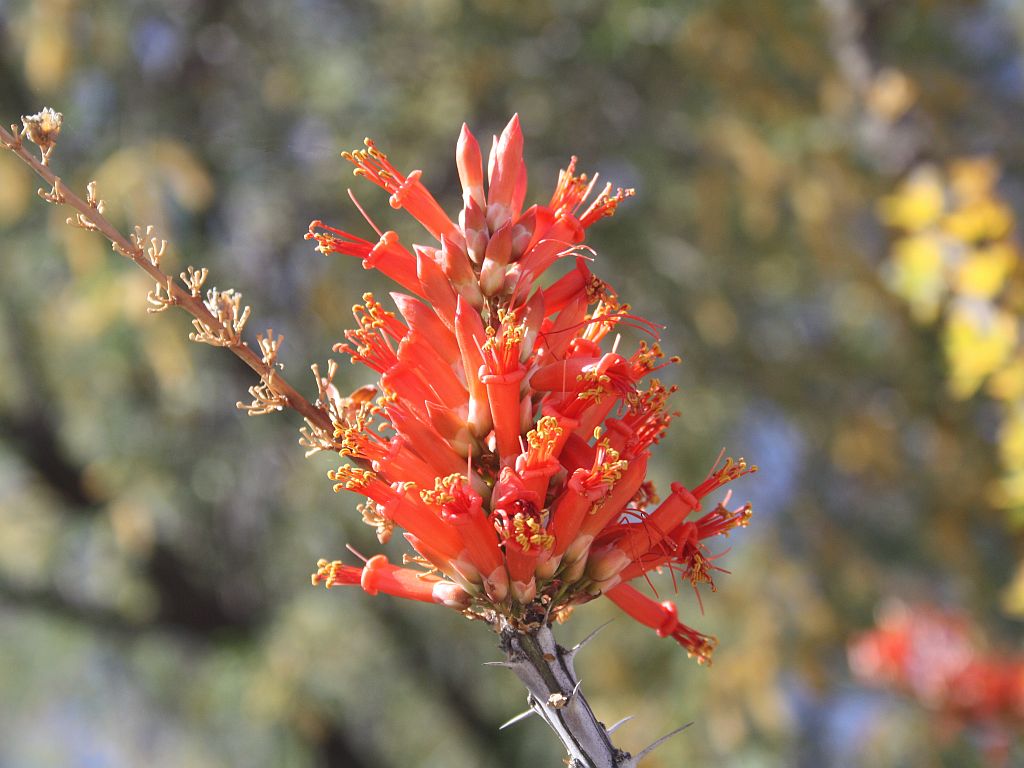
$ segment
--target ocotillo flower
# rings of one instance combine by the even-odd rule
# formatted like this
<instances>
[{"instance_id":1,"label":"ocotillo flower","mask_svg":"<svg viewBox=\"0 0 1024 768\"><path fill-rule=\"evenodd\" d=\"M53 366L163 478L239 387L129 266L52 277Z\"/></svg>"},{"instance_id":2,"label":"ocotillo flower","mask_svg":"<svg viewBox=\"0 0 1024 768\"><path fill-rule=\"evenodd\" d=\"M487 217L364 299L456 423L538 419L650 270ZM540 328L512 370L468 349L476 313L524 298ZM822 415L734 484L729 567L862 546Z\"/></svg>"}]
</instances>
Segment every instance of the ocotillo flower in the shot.
<instances>
[{"instance_id":1,"label":"ocotillo flower","mask_svg":"<svg viewBox=\"0 0 1024 768\"><path fill-rule=\"evenodd\" d=\"M661 504L645 476L651 446L662 438L674 415L666 408L670 390L651 375L668 363L657 343L642 342L631 355L601 346L611 332L631 326L653 336L656 327L636 316L588 266L590 250L581 246L589 226L612 213L633 190L597 188L597 179L575 174L575 157L561 174L550 202L522 211L527 179L519 119L514 117L491 148L485 185L483 158L477 141L464 125L455 154L464 197L456 218L451 218L423 184L421 171L400 172L370 139L365 149L343 154L361 175L389 192L391 207L404 209L426 228L434 243L405 247L395 232L378 230L376 243L314 221L308 233L322 252L352 255L394 280L406 293L394 293L397 315L368 295L353 309L358 325L336 349L379 374L379 397L341 398L328 386L337 451L352 461L330 474L336 487L364 495L363 515L384 542L396 527L403 529L420 569L390 565L378 554L361 567L320 560L313 583L360 585L365 590L447 605L500 623L527 628L604 594L625 612L663 636L671 636L702 661L709 658L714 641L679 622L675 605L654 601L627 583L654 570L669 569L697 584L710 581L711 564L702 541L748 523L749 506L731 512L721 506L691 522L706 495L755 468L727 458L692 490L676 482ZM567 257L576 262L566 275L544 284L546 270Z\"/></svg>"},{"instance_id":2,"label":"ocotillo flower","mask_svg":"<svg viewBox=\"0 0 1024 768\"><path fill-rule=\"evenodd\" d=\"M1019 654L982 649L978 630L965 616L927 606L906 606L901 603L891 603L882 612L876 627L853 638L848 649L850 667L856 677L869 684L900 690L911 695L922 705L964 724L996 725L1001 724L1017 728L1024 722L1024 658Z\"/></svg>"}]
</instances>

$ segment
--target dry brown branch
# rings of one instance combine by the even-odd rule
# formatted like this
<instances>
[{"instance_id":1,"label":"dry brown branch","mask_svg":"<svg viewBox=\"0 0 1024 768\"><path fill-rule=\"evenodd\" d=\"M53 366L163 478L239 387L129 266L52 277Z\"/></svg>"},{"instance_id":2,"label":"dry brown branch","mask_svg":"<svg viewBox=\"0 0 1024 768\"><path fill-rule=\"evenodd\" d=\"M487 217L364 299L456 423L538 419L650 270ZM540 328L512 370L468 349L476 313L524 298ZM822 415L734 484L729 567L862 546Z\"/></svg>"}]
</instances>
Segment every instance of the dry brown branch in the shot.
<instances>
[{"instance_id":1,"label":"dry brown branch","mask_svg":"<svg viewBox=\"0 0 1024 768\"><path fill-rule=\"evenodd\" d=\"M68 189L48 166L61 126L61 114L45 108L36 115L23 118L24 128L19 132L15 124L10 131L0 126L0 143L25 163L52 188L48 191L40 188L39 194L46 201L56 205L66 205L74 211L68 223L92 231L98 231L111 242L113 249L132 261L155 281L157 288L147 296L152 311L161 311L171 305L181 307L193 317L198 340L226 347L250 367L262 381L252 389L254 400L274 406L264 410L248 408L250 413L291 408L301 415L306 423L304 434L322 444L329 444L334 429L327 409L311 403L289 384L277 370L276 353L280 338L273 342L272 362L267 361L267 349L261 340L259 354L240 338L250 309L240 305L241 295L231 290L208 292L205 302L201 297L201 288L207 277L207 269L190 267L181 276L184 288L159 267L167 243L156 236L152 228L137 227L130 238L122 234L103 214L103 205L94 182L89 183L85 199ZM25 146L24 138L37 145L42 155L38 158Z\"/></svg>"}]
</instances>

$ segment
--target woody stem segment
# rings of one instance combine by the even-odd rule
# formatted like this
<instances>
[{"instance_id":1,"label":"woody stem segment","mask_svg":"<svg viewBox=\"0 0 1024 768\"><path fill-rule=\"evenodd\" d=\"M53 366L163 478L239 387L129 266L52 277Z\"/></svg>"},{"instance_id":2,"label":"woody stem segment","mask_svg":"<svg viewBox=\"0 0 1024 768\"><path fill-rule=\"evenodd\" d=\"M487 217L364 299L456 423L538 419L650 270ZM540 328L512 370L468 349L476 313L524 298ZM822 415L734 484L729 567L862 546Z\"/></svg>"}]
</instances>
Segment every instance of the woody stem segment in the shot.
<instances>
[{"instance_id":1,"label":"woody stem segment","mask_svg":"<svg viewBox=\"0 0 1024 768\"><path fill-rule=\"evenodd\" d=\"M527 687L529 707L546 722L562 743L568 755L570 768L634 768L636 761L631 755L615 747L606 728L597 718L583 695L573 667L574 650L570 652L557 644L549 625L526 633L507 627L501 632L501 647L506 655L506 664Z\"/></svg>"}]
</instances>

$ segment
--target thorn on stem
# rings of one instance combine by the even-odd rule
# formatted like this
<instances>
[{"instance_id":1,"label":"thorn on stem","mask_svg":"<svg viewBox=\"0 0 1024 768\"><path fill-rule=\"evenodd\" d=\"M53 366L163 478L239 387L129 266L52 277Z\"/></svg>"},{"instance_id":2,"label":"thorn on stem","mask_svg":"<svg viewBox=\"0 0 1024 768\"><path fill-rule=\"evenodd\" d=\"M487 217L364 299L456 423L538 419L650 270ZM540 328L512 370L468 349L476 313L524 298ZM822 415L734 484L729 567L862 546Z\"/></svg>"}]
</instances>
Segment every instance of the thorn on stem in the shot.
<instances>
[{"instance_id":1,"label":"thorn on stem","mask_svg":"<svg viewBox=\"0 0 1024 768\"><path fill-rule=\"evenodd\" d=\"M610 735L621 726L628 722L632 720L634 716L630 715L623 718L611 726L606 729L606 733Z\"/></svg>"},{"instance_id":2,"label":"thorn on stem","mask_svg":"<svg viewBox=\"0 0 1024 768\"><path fill-rule=\"evenodd\" d=\"M635 760L638 764L644 757L652 752L672 737L680 733L690 727L694 723L690 722L674 730L662 737L658 739L646 748L636 755Z\"/></svg>"},{"instance_id":3,"label":"thorn on stem","mask_svg":"<svg viewBox=\"0 0 1024 768\"><path fill-rule=\"evenodd\" d=\"M592 640L605 628L614 621L614 619L610 619L596 628L588 635L569 650L567 654L570 658L574 657L576 653L589 643Z\"/></svg>"},{"instance_id":4,"label":"thorn on stem","mask_svg":"<svg viewBox=\"0 0 1024 768\"><path fill-rule=\"evenodd\" d=\"M500 726L498 730L503 730L535 714L534 709L529 709L510 719Z\"/></svg>"}]
</instances>

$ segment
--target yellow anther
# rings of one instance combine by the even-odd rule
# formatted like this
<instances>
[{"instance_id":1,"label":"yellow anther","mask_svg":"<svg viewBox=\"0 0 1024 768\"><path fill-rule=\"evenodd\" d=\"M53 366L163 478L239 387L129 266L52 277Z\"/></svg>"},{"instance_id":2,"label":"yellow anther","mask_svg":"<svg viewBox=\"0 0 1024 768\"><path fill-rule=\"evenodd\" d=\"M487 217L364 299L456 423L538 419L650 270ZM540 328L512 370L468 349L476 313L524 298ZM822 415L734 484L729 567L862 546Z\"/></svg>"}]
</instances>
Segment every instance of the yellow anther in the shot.
<instances>
[{"instance_id":1,"label":"yellow anther","mask_svg":"<svg viewBox=\"0 0 1024 768\"><path fill-rule=\"evenodd\" d=\"M439 477L435 479L435 485L433 489L425 489L420 492L421 499L426 503L440 506L444 504L453 502L455 500L454 489L467 482L466 476L456 473L443 477Z\"/></svg>"}]
</instances>

